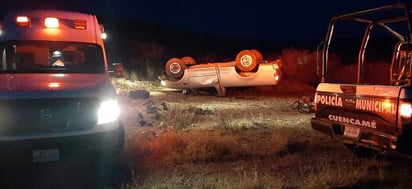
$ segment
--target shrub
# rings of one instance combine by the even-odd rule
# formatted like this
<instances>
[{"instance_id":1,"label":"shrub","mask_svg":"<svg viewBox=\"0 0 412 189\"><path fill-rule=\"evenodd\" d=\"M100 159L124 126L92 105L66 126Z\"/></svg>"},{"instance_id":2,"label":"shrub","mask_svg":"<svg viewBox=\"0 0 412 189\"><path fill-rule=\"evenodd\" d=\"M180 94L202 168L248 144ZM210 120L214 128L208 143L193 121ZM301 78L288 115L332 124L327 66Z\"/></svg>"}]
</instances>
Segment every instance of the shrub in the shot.
<instances>
[{"instance_id":1,"label":"shrub","mask_svg":"<svg viewBox=\"0 0 412 189\"><path fill-rule=\"evenodd\" d=\"M174 127L178 129L183 129L188 127L192 125L193 123L194 118L195 114L195 108L193 107L184 107L171 104L169 106L169 110L165 111L162 112L160 116L161 121L162 121L164 126L170 126Z\"/></svg>"}]
</instances>

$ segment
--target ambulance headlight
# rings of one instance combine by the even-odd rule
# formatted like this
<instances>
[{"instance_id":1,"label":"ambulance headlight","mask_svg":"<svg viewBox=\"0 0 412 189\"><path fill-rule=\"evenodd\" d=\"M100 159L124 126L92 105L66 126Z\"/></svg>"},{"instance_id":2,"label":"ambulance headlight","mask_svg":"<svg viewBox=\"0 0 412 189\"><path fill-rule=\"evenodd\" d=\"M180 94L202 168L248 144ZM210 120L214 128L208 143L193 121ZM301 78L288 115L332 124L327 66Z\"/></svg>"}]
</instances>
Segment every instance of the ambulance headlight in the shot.
<instances>
[{"instance_id":1,"label":"ambulance headlight","mask_svg":"<svg viewBox=\"0 0 412 189\"><path fill-rule=\"evenodd\" d=\"M97 124L103 124L115 121L117 120L120 114L120 108L118 104L117 100L106 100L101 103L99 108L98 111L98 120Z\"/></svg>"}]
</instances>

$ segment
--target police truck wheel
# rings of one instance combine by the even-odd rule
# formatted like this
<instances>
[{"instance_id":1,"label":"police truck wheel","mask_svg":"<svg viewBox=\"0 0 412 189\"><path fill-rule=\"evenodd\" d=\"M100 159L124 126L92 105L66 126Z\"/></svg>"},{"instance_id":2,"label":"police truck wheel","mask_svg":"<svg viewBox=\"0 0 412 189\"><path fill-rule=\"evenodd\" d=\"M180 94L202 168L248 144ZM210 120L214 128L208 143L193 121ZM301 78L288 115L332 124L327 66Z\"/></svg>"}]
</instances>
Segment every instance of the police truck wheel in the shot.
<instances>
[{"instance_id":1,"label":"police truck wheel","mask_svg":"<svg viewBox=\"0 0 412 189\"><path fill-rule=\"evenodd\" d=\"M186 65L192 65L196 64L196 62L192 57L186 56L181 58L182 62Z\"/></svg>"},{"instance_id":2,"label":"police truck wheel","mask_svg":"<svg viewBox=\"0 0 412 189\"><path fill-rule=\"evenodd\" d=\"M243 50L237 54L236 59L236 68L240 70L241 71L252 71L256 68L258 64L257 57L251 50Z\"/></svg>"},{"instance_id":3,"label":"police truck wheel","mask_svg":"<svg viewBox=\"0 0 412 189\"><path fill-rule=\"evenodd\" d=\"M181 59L177 58L172 58L168 60L165 66L165 70L167 78L178 79L182 78L182 77L184 73L184 69L185 71L186 66Z\"/></svg>"}]
</instances>

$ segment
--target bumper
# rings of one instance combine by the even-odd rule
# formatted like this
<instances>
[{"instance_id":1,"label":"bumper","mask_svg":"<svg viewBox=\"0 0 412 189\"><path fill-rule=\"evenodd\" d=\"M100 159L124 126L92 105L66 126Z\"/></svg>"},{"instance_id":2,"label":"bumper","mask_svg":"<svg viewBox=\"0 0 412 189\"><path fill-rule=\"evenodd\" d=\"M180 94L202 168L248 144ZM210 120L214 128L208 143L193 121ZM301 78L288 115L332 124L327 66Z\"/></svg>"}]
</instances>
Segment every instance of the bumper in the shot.
<instances>
[{"instance_id":1,"label":"bumper","mask_svg":"<svg viewBox=\"0 0 412 189\"><path fill-rule=\"evenodd\" d=\"M79 135L74 135L61 137L45 138L22 140L4 141L0 141L0 162L2 166L9 164L29 164L39 162L68 161L81 161L97 157L113 157L122 152L124 139L124 130L123 125L119 122L119 127L101 132L91 133Z\"/></svg>"},{"instance_id":2,"label":"bumper","mask_svg":"<svg viewBox=\"0 0 412 189\"><path fill-rule=\"evenodd\" d=\"M363 128L359 128L359 133L357 137L351 137L344 134L345 129L345 125L325 120L321 120L316 118L312 118L311 125L312 129L333 137L340 138L342 139L344 143L350 144L354 144L356 145L374 149L377 150L396 150L398 146L397 144L398 136L393 135L386 133L381 132L373 129Z\"/></svg>"}]
</instances>

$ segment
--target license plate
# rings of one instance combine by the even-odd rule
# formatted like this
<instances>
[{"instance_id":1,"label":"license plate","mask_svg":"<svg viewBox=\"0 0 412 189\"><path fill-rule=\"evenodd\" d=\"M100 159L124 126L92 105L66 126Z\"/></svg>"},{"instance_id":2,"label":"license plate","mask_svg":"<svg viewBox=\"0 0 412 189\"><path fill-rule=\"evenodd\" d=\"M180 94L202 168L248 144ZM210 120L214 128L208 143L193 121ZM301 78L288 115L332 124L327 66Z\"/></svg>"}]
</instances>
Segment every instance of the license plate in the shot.
<instances>
[{"instance_id":1,"label":"license plate","mask_svg":"<svg viewBox=\"0 0 412 189\"><path fill-rule=\"evenodd\" d=\"M34 150L33 153L33 162L44 162L55 161L59 160L59 150L57 149L47 149L45 150Z\"/></svg>"},{"instance_id":2,"label":"license plate","mask_svg":"<svg viewBox=\"0 0 412 189\"><path fill-rule=\"evenodd\" d=\"M345 126L344 135L344 136L353 137L351 138L356 138L358 137L360 132L360 128L355 127Z\"/></svg>"}]
</instances>

